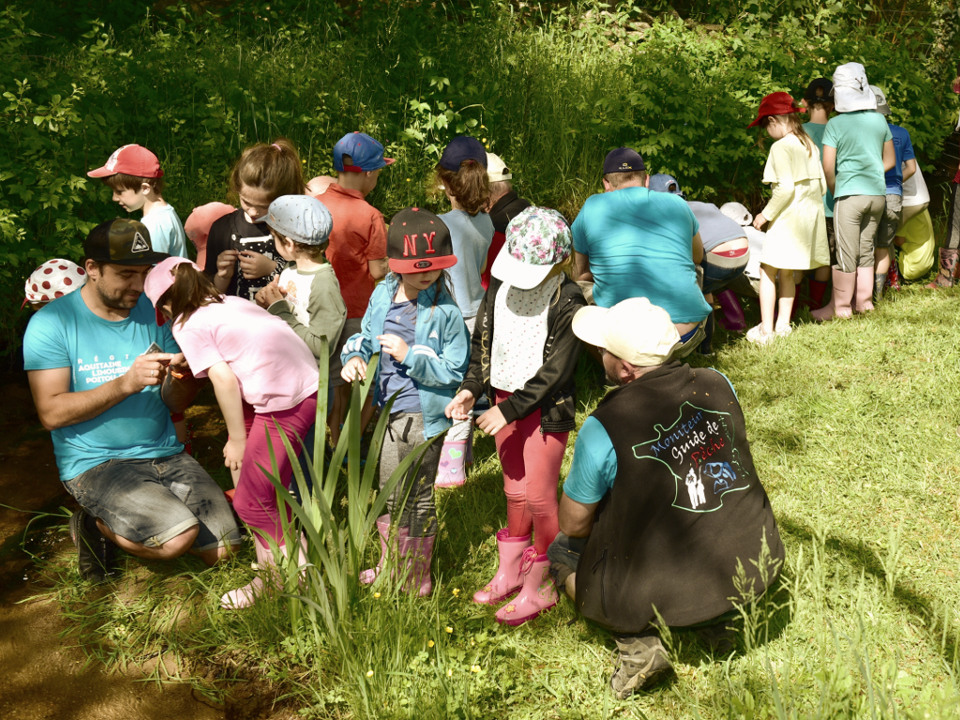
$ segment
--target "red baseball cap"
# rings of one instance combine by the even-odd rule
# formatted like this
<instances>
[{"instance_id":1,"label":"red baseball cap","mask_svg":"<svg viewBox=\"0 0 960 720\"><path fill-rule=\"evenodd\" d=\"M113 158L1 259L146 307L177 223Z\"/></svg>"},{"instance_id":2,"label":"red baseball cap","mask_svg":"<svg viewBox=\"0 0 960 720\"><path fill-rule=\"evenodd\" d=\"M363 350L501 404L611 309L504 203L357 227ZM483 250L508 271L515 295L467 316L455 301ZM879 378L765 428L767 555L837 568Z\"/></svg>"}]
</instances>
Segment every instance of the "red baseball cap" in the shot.
<instances>
[{"instance_id":1,"label":"red baseball cap","mask_svg":"<svg viewBox=\"0 0 960 720\"><path fill-rule=\"evenodd\" d=\"M784 115L803 111L804 109L796 105L791 95L785 92L777 92L766 95L761 101L757 118L747 127L753 127L759 124L765 117L777 115Z\"/></svg>"},{"instance_id":2,"label":"red baseball cap","mask_svg":"<svg viewBox=\"0 0 960 720\"><path fill-rule=\"evenodd\" d=\"M156 155L145 147L135 144L129 144L119 148L111 154L105 165L87 173L88 177L99 178L106 177L120 173L136 177L151 178L160 178L164 175Z\"/></svg>"}]
</instances>

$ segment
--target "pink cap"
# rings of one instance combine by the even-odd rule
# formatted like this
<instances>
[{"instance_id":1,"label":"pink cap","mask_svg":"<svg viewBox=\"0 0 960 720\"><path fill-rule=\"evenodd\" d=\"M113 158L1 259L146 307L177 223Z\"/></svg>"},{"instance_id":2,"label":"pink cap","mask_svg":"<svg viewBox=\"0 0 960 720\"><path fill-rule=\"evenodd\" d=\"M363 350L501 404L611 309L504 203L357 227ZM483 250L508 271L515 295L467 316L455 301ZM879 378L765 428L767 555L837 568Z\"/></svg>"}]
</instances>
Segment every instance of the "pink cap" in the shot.
<instances>
[{"instance_id":1,"label":"pink cap","mask_svg":"<svg viewBox=\"0 0 960 720\"><path fill-rule=\"evenodd\" d=\"M166 259L157 264L148 274L144 282L144 292L156 308L157 324L161 326L165 323L166 319L157 305L158 301L174 283L174 272L177 266L186 263L194 267L198 272L202 272L202 268L186 258L174 256Z\"/></svg>"},{"instance_id":2,"label":"pink cap","mask_svg":"<svg viewBox=\"0 0 960 720\"><path fill-rule=\"evenodd\" d=\"M151 178L160 178L164 175L156 155L145 147L135 144L129 144L119 148L110 156L105 165L87 173L89 177L98 178L106 177L120 173L136 177Z\"/></svg>"},{"instance_id":3,"label":"pink cap","mask_svg":"<svg viewBox=\"0 0 960 720\"><path fill-rule=\"evenodd\" d=\"M212 202L194 208L184 223L184 229L187 236L193 243L198 251L205 250L207 240L212 224L222 217L236 210L233 206L219 202Z\"/></svg>"}]
</instances>

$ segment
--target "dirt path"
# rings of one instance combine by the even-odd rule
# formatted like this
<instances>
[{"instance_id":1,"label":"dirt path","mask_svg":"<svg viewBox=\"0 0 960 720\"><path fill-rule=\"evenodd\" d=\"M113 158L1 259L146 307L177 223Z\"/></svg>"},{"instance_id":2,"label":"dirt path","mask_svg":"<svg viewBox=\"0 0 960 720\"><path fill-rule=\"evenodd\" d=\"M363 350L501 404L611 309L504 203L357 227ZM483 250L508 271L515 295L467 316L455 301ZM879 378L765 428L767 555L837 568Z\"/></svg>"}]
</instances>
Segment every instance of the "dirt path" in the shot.
<instances>
[{"instance_id":1,"label":"dirt path","mask_svg":"<svg viewBox=\"0 0 960 720\"><path fill-rule=\"evenodd\" d=\"M142 682L143 676L133 672L107 674L100 665L88 664L83 651L70 640L61 638L66 626L57 606L46 600L24 600L44 590L27 554L19 547L25 529L35 513L56 511L59 506L77 507L59 483L49 434L39 425L23 373L0 376L0 395L3 399L4 414L0 418L0 503L21 511L0 507L0 718L29 720L213 720L227 717L223 709L212 708L195 698L190 686ZM31 543L49 552L70 543L58 519L47 529L31 533Z\"/></svg>"}]
</instances>

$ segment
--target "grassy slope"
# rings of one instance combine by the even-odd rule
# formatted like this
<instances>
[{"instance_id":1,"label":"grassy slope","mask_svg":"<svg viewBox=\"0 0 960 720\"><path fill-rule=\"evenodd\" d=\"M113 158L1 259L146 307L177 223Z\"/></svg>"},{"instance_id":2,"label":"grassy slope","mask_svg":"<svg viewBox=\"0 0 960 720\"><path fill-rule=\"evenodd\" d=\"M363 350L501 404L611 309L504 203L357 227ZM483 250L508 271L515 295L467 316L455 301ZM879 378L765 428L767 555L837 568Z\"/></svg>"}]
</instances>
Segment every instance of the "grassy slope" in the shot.
<instances>
[{"instance_id":1,"label":"grassy slope","mask_svg":"<svg viewBox=\"0 0 960 720\"><path fill-rule=\"evenodd\" d=\"M263 681L256 692L267 693L271 682L300 689L295 702L315 717L491 717L536 718L620 717L685 718L956 717L959 695L956 680L957 603L954 599L960 542L956 537L958 463L955 452L960 414L956 318L959 291L932 293L913 286L866 318L820 326L806 324L770 348L756 348L740 340L723 345L713 363L733 381L745 410L755 460L776 511L789 555L780 588L747 621L738 652L730 659L710 658L689 634L674 635L678 680L637 698L617 703L605 690L613 645L608 635L577 620L569 602L522 628L501 628L493 621L493 609L474 606L469 595L487 579L497 560L491 533L504 522L504 504L498 465L490 438L479 438L475 469L466 487L441 494L441 535L435 560L436 592L429 600L413 600L385 586L361 591L356 622L350 629L356 650L342 662L324 641L287 633L283 603L268 603L247 613L224 613L215 607L219 593L250 573L242 562L221 570L203 572L188 562L172 567L131 565L126 579L93 603L77 590L70 555L60 558L65 581L58 590L84 641L111 662L141 661L164 652L167 670L181 661L210 678L238 675ZM585 414L603 392L598 370L584 363L580 373Z\"/></svg>"}]
</instances>

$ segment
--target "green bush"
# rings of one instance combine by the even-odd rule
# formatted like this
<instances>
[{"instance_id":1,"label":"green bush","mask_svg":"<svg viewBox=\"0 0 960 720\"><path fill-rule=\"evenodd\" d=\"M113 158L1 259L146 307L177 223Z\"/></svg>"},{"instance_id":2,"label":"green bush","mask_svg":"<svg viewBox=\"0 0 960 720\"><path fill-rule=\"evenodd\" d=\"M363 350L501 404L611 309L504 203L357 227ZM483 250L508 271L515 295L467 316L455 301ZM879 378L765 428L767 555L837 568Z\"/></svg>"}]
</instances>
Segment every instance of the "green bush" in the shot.
<instances>
[{"instance_id":1,"label":"green bush","mask_svg":"<svg viewBox=\"0 0 960 720\"><path fill-rule=\"evenodd\" d=\"M674 173L692 197L707 200L739 199L759 209L764 153L748 125L764 93L785 89L798 98L811 78L830 75L837 64L855 59L866 66L869 78L888 92L896 121L908 128L923 162L936 158L953 123L956 104L949 89L960 25L953 2L860 7L834 0L816 4L809 0L688 3L655 18L634 4L591 1L533 5L496 0L425 3L391 0L369 2L263 1L223 8L219 4L175 5L158 14L119 11L115 3L92 4L100 16L66 20L56 2L12 3L0 11L0 73L7 140L0 148L0 355L17 356L25 316L17 313L23 279L43 260L59 254L78 260L83 235L96 223L120 214L103 185L84 177L122 143L137 142L156 151L167 174L166 197L184 218L196 204L227 198L228 169L246 145L284 135L299 148L307 177L332 171L331 147L344 133L361 128L381 139L398 162L384 173L371 200L388 216L409 204L431 205L429 176L442 148L455 134L472 133L507 160L522 194L536 202L560 208L572 219L587 196L598 190L602 157L610 149L627 143L640 149L652 170Z\"/></svg>"}]
</instances>

